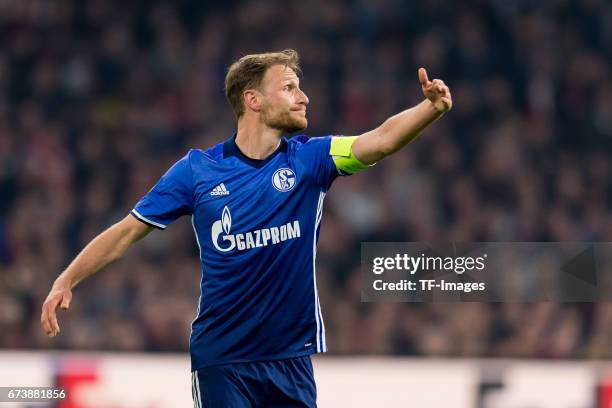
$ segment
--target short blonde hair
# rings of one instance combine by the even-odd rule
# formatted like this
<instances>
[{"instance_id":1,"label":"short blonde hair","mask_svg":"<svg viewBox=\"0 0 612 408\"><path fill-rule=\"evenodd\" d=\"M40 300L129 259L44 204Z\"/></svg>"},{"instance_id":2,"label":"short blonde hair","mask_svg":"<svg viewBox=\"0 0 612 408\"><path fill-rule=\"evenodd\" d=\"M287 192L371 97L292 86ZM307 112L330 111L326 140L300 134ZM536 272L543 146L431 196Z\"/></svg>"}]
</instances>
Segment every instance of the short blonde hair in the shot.
<instances>
[{"instance_id":1,"label":"short blonde hair","mask_svg":"<svg viewBox=\"0 0 612 408\"><path fill-rule=\"evenodd\" d=\"M232 64L229 69L225 78L225 94L237 118L239 118L243 115L245 110L243 98L243 94L246 89L257 89L261 84L261 82L268 68L275 65L283 65L290 68L300 75L299 56L296 50L291 49L287 49L282 51L248 55L244 56Z\"/></svg>"}]
</instances>

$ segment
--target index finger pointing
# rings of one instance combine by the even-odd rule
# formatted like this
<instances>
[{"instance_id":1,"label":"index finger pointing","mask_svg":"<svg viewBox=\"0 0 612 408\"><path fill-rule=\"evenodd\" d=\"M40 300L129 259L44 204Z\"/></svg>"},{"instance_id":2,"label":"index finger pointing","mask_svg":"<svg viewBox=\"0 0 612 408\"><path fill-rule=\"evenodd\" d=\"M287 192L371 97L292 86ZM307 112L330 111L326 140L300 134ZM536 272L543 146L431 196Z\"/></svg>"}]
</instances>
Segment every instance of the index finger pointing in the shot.
<instances>
[{"instance_id":1,"label":"index finger pointing","mask_svg":"<svg viewBox=\"0 0 612 408\"><path fill-rule=\"evenodd\" d=\"M425 69L421 67L418 71L418 75L420 83L424 86L427 86L429 83L429 81L426 70Z\"/></svg>"}]
</instances>

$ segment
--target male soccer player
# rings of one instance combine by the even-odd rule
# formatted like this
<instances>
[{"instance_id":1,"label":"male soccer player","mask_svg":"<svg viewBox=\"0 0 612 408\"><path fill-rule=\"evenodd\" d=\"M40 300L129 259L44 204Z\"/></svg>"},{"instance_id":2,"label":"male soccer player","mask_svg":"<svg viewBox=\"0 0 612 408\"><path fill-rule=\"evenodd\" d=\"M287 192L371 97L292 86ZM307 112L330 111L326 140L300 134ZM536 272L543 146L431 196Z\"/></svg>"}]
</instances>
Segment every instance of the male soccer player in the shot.
<instances>
[{"instance_id":1,"label":"male soccer player","mask_svg":"<svg viewBox=\"0 0 612 408\"><path fill-rule=\"evenodd\" d=\"M412 108L391 117L378 127L359 136L347 137L330 136L314 138L296 136L290 139L284 136L307 128L306 110L309 100L300 87L298 55L293 49L280 52L247 55L230 66L225 81L226 96L237 117L237 132L229 139L206 150L193 149L171 167L153 188L136 204L131 214L96 237L56 280L42 308L41 324L51 338L60 332L56 316L57 305L67 310L72 298L72 289L81 281L121 257L129 247L155 229L164 229L180 216L190 215L199 249L202 272L200 298L190 340L192 372L192 390L195 407L316 407L316 391L310 354L327 351L325 331L316 285L315 258L324 197L337 176L356 173L402 148L430 124L451 108L452 100L448 87L439 79L429 80L423 67L418 72L425 100Z\"/></svg>"}]
</instances>

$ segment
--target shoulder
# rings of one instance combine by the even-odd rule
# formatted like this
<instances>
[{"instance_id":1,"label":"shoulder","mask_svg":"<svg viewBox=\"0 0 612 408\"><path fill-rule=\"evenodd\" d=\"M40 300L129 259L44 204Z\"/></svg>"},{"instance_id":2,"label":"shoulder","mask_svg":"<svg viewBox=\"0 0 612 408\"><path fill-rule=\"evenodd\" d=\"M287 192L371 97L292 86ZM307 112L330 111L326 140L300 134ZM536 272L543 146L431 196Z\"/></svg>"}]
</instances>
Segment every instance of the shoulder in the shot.
<instances>
[{"instance_id":1,"label":"shoulder","mask_svg":"<svg viewBox=\"0 0 612 408\"><path fill-rule=\"evenodd\" d=\"M315 136L313 137L305 135L297 135L288 140L288 144L299 146L309 143L320 143L331 140L332 136L331 135L319 136Z\"/></svg>"},{"instance_id":2,"label":"shoulder","mask_svg":"<svg viewBox=\"0 0 612 408\"><path fill-rule=\"evenodd\" d=\"M196 164L201 165L206 163L217 162L223 158L223 143L220 143L206 149L196 149L194 148L190 149L184 157L185 160L191 164Z\"/></svg>"},{"instance_id":3,"label":"shoulder","mask_svg":"<svg viewBox=\"0 0 612 408\"><path fill-rule=\"evenodd\" d=\"M293 146L295 147L303 145L303 144L308 142L311 138L305 135L296 135L289 139L288 138L288 142L289 146Z\"/></svg>"},{"instance_id":4,"label":"shoulder","mask_svg":"<svg viewBox=\"0 0 612 408\"><path fill-rule=\"evenodd\" d=\"M295 152L302 151L306 152L315 149L329 149L332 137L328 135L324 136L311 137L304 135L298 135L288 140L289 150Z\"/></svg>"},{"instance_id":5,"label":"shoulder","mask_svg":"<svg viewBox=\"0 0 612 408\"><path fill-rule=\"evenodd\" d=\"M172 175L174 179L179 178L187 178L191 179L193 176L194 170L208 168L222 158L222 148L223 144L219 144L206 149L197 149L193 148L188 150L183 156L176 161L168 171L167 175Z\"/></svg>"}]
</instances>

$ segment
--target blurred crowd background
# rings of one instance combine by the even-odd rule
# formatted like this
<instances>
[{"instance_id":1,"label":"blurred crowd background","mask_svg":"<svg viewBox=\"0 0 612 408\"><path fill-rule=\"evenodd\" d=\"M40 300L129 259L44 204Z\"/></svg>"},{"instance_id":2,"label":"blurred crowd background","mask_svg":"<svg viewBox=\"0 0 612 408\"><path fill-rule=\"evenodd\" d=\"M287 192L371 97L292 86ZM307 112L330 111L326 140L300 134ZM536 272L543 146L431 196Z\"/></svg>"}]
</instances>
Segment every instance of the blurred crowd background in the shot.
<instances>
[{"instance_id":1,"label":"blurred crowd background","mask_svg":"<svg viewBox=\"0 0 612 408\"><path fill-rule=\"evenodd\" d=\"M439 304L361 303L360 241L612 241L611 193L612 89L612 3L606 0L422 1L379 0L375 1L274 0L207 2L179 1L89 1L0 0L0 347L85 350L185 351L199 293L199 268L197 250L189 220L181 219L164 232L156 231L134 247L125 258L77 287L70 312L60 312L61 335L47 340L39 326L39 309L54 279L91 238L126 215L171 164L191 148L205 148L232 136L236 123L222 89L226 69L233 60L247 53L294 48L301 53L303 72L302 87L310 98L308 135L359 134L422 99L416 68L426 67L431 78L443 78L453 93L454 109L406 149L360 175L338 179L326 200L318 256L318 281L331 354L612 358L612 304L489 304L485 303Z\"/></svg>"}]
</instances>

